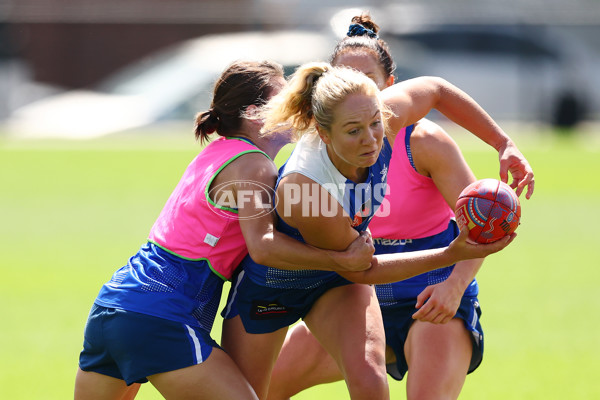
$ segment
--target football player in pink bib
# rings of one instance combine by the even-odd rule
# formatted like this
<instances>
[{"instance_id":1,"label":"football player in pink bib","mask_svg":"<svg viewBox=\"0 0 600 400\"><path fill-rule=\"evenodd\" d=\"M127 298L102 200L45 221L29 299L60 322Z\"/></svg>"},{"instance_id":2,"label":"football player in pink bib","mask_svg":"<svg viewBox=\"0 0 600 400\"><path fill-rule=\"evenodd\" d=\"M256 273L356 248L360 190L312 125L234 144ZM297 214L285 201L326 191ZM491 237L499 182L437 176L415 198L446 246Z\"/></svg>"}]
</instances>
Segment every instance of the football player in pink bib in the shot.
<instances>
[{"instance_id":1,"label":"football player in pink bib","mask_svg":"<svg viewBox=\"0 0 600 400\"><path fill-rule=\"evenodd\" d=\"M166 399L257 399L255 393L234 362L210 336L225 280L229 280L242 259L249 253L263 263L283 268L361 270L370 267L373 247L369 237L361 235L343 252L320 250L276 232L271 197L277 174L272 158L290 140L288 131L265 139L258 136L263 123L251 114L285 85L282 66L268 62L236 62L224 71L215 87L211 109L197 116L195 137L205 142L214 131L221 137L207 145L189 165L150 231L149 237L137 253L102 286L88 317L75 385L75 399L132 399L141 384L149 380Z\"/></svg>"}]
</instances>

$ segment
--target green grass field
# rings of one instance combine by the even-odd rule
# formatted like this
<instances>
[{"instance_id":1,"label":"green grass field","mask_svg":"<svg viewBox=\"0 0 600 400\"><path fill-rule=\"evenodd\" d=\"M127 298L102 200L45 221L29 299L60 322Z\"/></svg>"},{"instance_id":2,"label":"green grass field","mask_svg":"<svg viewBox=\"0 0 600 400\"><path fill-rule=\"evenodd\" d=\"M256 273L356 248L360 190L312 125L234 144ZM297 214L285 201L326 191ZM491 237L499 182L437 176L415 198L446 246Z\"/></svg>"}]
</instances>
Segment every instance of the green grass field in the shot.
<instances>
[{"instance_id":1,"label":"green grass field","mask_svg":"<svg viewBox=\"0 0 600 400\"><path fill-rule=\"evenodd\" d=\"M23 141L0 136L0 243L1 249L0 310L0 399L72 399L73 384L86 316L101 284L138 249L179 177L199 148L189 135L143 135L139 133L79 142L49 141ZM482 322L487 336L483 366L467 378L461 399L600 399L600 384L596 374L600 371L600 248L596 231L600 226L600 141L589 132L567 136L545 131L513 134L536 172L536 191L531 201L522 200L523 214L518 239L502 253L489 257L478 277L481 286ZM457 132L457 138L478 178L497 177L497 159L493 150ZM348 399L343 382L310 389L294 399ZM391 382L392 399L405 399L403 383ZM161 398L149 384L142 387L138 399ZM220 322L217 318L213 335L220 338Z\"/></svg>"}]
</instances>

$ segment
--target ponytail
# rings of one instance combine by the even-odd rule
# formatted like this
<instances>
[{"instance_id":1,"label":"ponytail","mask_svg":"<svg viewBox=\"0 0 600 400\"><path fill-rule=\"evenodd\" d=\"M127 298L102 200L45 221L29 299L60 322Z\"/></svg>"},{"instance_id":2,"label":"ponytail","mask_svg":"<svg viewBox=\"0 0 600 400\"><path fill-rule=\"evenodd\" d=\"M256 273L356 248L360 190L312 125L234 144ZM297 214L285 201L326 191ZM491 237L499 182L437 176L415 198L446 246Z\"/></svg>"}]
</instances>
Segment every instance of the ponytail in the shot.
<instances>
[{"instance_id":1,"label":"ponytail","mask_svg":"<svg viewBox=\"0 0 600 400\"><path fill-rule=\"evenodd\" d=\"M215 84L212 102L209 110L196 114L194 131L195 136L201 143L210 140L210 135L215 132L219 135L225 137L235 136L241 132L243 120L249 117L244 113L249 105L262 106L270 98L277 82L275 78L283 78L283 69L280 64L269 61L235 61L221 75Z\"/></svg>"},{"instance_id":2,"label":"ponytail","mask_svg":"<svg viewBox=\"0 0 600 400\"><path fill-rule=\"evenodd\" d=\"M195 126L194 130L196 139L200 141L201 144L208 140L208 136L218 130L219 126L220 120L214 109L208 109L210 110L197 114L195 121Z\"/></svg>"},{"instance_id":3,"label":"ponytail","mask_svg":"<svg viewBox=\"0 0 600 400\"><path fill-rule=\"evenodd\" d=\"M292 76L286 88L282 90L279 95L273 98L265 107L263 112L265 121L262 131L264 135L292 128L297 137L310 130L313 125L313 95L317 83L320 78L332 68L328 63L316 62L302 65Z\"/></svg>"},{"instance_id":4,"label":"ponytail","mask_svg":"<svg viewBox=\"0 0 600 400\"><path fill-rule=\"evenodd\" d=\"M291 129L296 139L307 133L314 133L316 126L330 132L333 122L333 112L336 106L345 100L348 95L359 93L376 96L383 112L385 108L379 97L379 91L375 83L365 75L355 70L345 67L334 67L327 63L309 63L300 67L291 78L287 87L282 90L277 96L273 97L260 113L264 123L262 131L263 135Z\"/></svg>"}]
</instances>

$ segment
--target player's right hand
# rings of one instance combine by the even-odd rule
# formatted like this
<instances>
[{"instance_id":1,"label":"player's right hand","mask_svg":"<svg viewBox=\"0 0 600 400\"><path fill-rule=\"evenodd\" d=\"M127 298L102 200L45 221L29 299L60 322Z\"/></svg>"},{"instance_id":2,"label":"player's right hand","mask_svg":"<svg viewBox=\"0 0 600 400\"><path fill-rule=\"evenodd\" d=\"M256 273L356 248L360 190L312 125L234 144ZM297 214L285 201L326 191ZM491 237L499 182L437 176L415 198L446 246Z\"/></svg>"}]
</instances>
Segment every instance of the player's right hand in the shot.
<instances>
[{"instance_id":1,"label":"player's right hand","mask_svg":"<svg viewBox=\"0 0 600 400\"><path fill-rule=\"evenodd\" d=\"M533 170L529 163L518 149L514 143L509 140L504 146L499 149L500 173L501 182L508 183L509 173L512 177L512 181L510 185L515 191L518 197L520 196L526 186L527 188L526 199L530 199L533 193L535 183Z\"/></svg>"},{"instance_id":2,"label":"player's right hand","mask_svg":"<svg viewBox=\"0 0 600 400\"><path fill-rule=\"evenodd\" d=\"M494 242L487 244L474 243L468 239L469 232L468 227L464 226L460 231L459 236L454 239L447 248L448 251L456 261L477 258L482 258L502 250L506 247L516 238L517 234L513 233L502 238Z\"/></svg>"}]
</instances>

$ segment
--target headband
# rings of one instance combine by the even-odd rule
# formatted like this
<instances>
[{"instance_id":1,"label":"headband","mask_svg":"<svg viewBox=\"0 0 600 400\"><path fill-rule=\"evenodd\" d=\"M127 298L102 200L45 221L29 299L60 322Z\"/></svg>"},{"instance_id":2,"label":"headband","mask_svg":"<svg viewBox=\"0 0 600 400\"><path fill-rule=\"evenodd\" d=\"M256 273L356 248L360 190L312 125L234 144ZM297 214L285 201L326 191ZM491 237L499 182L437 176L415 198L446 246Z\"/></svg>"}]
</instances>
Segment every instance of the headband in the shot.
<instances>
[{"instance_id":1,"label":"headband","mask_svg":"<svg viewBox=\"0 0 600 400\"><path fill-rule=\"evenodd\" d=\"M372 30L364 27L363 25L359 24L353 24L349 26L349 29L347 33L347 36L351 37L356 36L365 36L365 35L371 38L378 39L378 35Z\"/></svg>"}]
</instances>

